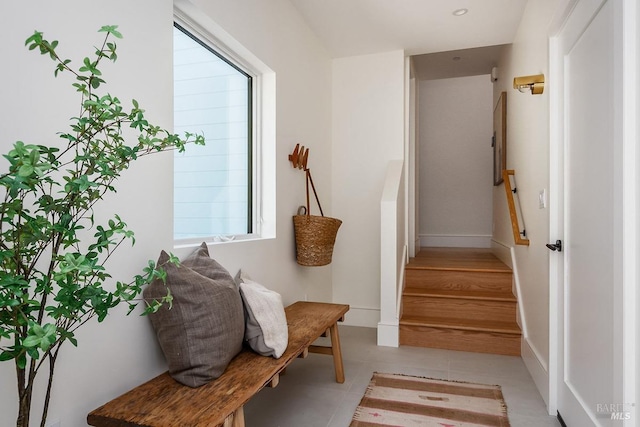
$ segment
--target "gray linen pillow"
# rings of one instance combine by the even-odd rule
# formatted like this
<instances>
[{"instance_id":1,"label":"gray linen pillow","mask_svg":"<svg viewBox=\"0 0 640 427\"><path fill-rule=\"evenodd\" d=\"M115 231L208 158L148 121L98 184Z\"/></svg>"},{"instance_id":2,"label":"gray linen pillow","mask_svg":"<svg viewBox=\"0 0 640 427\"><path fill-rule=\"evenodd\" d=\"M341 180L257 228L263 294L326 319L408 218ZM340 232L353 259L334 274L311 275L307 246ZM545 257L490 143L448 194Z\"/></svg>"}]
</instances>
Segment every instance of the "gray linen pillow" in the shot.
<instances>
[{"instance_id":1,"label":"gray linen pillow","mask_svg":"<svg viewBox=\"0 0 640 427\"><path fill-rule=\"evenodd\" d=\"M173 306L170 310L166 304L157 312L149 315L169 367L169 373L176 381L191 387L199 387L222 375L231 359L241 351L244 332L244 323L242 301L230 275L231 284L224 280L213 280L183 265L178 266L167 262L170 256L163 250L158 261L158 265L163 265L167 274L166 283L173 296ZM143 295L146 300L157 300L166 294L165 284L158 278L145 289Z\"/></svg>"},{"instance_id":2,"label":"gray linen pillow","mask_svg":"<svg viewBox=\"0 0 640 427\"><path fill-rule=\"evenodd\" d=\"M181 262L181 265L186 266L204 276L225 284L238 290L238 286L234 279L224 267L215 260L210 257L207 245L204 241L195 251Z\"/></svg>"}]
</instances>

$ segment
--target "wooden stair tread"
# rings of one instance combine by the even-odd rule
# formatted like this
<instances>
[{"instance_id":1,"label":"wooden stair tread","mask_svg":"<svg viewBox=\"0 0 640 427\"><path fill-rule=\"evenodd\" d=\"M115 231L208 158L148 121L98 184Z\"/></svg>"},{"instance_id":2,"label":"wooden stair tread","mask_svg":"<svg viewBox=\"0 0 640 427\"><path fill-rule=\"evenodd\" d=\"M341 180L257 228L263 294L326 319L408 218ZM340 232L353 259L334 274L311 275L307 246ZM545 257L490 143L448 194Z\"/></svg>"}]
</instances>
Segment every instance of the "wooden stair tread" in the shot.
<instances>
[{"instance_id":1,"label":"wooden stair tread","mask_svg":"<svg viewBox=\"0 0 640 427\"><path fill-rule=\"evenodd\" d=\"M511 273L511 269L496 257L490 250L486 249L450 248L422 248L416 256L410 259L406 269L413 269L455 271L490 272L496 272Z\"/></svg>"},{"instance_id":2,"label":"wooden stair tread","mask_svg":"<svg viewBox=\"0 0 640 427\"><path fill-rule=\"evenodd\" d=\"M511 269L505 265L504 267L497 266L489 267L490 266L484 267L479 266L473 267L460 262L458 266L454 263L449 263L445 265L429 265L413 262L413 257L406 266L405 268L409 270L422 270L445 271L477 272L507 273L512 273Z\"/></svg>"},{"instance_id":3,"label":"wooden stair tread","mask_svg":"<svg viewBox=\"0 0 640 427\"><path fill-rule=\"evenodd\" d=\"M432 289L412 287L406 287L403 293L404 296L417 296L445 298L450 298L476 300L504 301L509 302L518 302L512 292L491 291L477 290L459 290L437 289Z\"/></svg>"},{"instance_id":4,"label":"wooden stair tread","mask_svg":"<svg viewBox=\"0 0 640 427\"><path fill-rule=\"evenodd\" d=\"M422 326L453 329L472 331L492 332L508 334L521 335L521 331L515 320L511 322L490 321L473 318L474 319L457 319L440 317L422 316L403 316L400 321L400 325Z\"/></svg>"}]
</instances>

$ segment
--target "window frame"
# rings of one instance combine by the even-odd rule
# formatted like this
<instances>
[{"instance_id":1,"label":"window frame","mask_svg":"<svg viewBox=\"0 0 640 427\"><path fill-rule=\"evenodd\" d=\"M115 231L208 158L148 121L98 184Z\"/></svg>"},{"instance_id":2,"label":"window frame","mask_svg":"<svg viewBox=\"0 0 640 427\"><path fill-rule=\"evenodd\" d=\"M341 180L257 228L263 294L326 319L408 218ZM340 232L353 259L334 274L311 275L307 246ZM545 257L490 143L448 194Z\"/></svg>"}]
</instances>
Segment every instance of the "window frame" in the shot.
<instances>
[{"instance_id":1,"label":"window frame","mask_svg":"<svg viewBox=\"0 0 640 427\"><path fill-rule=\"evenodd\" d=\"M265 91L264 83L265 67L261 63L255 66L256 60L251 54L249 60L245 59L247 53L241 54L237 53L218 37L213 32L229 37L226 33L210 22L206 27L176 7L174 11L173 26L250 79L250 88L248 93L250 110L248 117L248 166L250 175L247 182L248 200L248 210L247 233L239 234L203 236L195 238L182 238L178 239L173 235L174 247L189 247L199 244L204 241L208 243L222 243L275 237L275 224L271 227L265 227L265 218L270 216L264 212L263 190L264 186L263 149L264 127L262 110L264 106L263 100ZM175 217L171 223L175 228ZM273 234L269 231L273 227Z\"/></svg>"}]
</instances>

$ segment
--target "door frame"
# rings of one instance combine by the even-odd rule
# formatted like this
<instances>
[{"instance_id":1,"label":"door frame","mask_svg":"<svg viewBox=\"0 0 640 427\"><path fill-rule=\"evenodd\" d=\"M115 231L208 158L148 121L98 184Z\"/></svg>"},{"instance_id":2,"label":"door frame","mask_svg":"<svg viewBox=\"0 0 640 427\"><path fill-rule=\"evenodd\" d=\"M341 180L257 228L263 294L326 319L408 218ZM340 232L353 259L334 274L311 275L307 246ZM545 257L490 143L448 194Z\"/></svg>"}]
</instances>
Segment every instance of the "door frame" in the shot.
<instances>
[{"instance_id":1,"label":"door frame","mask_svg":"<svg viewBox=\"0 0 640 427\"><path fill-rule=\"evenodd\" d=\"M640 9L635 0L610 0L622 15L624 31L620 31L622 50L622 81L618 83L624 88L620 102L622 106L622 169L623 181L621 191L625 196L622 208L622 233L624 237L620 248L622 267L622 293L618 295L623 313L616 334L615 342L619 343L620 351L616 356L620 363L616 368L623 379L622 389L617 397L621 402L636 402L635 407L627 406L632 412L631 419L624 421L623 426L633 426L640 418L640 413L637 409L640 392L640 365L636 359L640 353L638 346L640 342L639 314L640 302L640 271L637 260L640 255L640 241L638 221L640 212L640 158L639 154L640 80ZM563 61L559 38L564 24L580 0L565 0L549 28L550 136L550 152L549 242L564 238L563 207L563 170L564 158L563 154L564 138L563 112L564 106ZM556 415L558 410L559 388L562 381L562 366L561 353L563 342L563 305L564 259L558 254L550 254L549 261L549 408L549 414Z\"/></svg>"}]
</instances>

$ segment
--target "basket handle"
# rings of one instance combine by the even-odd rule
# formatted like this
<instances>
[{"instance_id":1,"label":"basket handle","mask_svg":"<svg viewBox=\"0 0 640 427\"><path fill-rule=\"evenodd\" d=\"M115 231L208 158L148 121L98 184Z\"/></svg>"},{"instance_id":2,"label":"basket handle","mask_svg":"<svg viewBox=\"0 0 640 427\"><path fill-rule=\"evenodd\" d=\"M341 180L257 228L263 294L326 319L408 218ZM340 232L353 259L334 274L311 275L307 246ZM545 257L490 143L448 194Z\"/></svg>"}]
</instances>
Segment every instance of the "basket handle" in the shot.
<instances>
[{"instance_id":1,"label":"basket handle","mask_svg":"<svg viewBox=\"0 0 640 427\"><path fill-rule=\"evenodd\" d=\"M296 144L294 151L288 157L294 167L305 171L306 177L306 207L302 206L300 207L305 209L305 213L302 214L310 215L310 200L309 185L310 183L321 214L324 218L324 214L312 179L310 170L307 166L309 153L309 149L302 146L301 148L300 144ZM301 209L298 209L298 215L300 215Z\"/></svg>"},{"instance_id":2,"label":"basket handle","mask_svg":"<svg viewBox=\"0 0 640 427\"><path fill-rule=\"evenodd\" d=\"M306 214L310 216L310 201L309 188L309 184L311 184L312 189L318 206L321 214L324 218L324 215L313 181L311 176L310 169L306 169L306 204L307 202L306 210Z\"/></svg>"}]
</instances>

